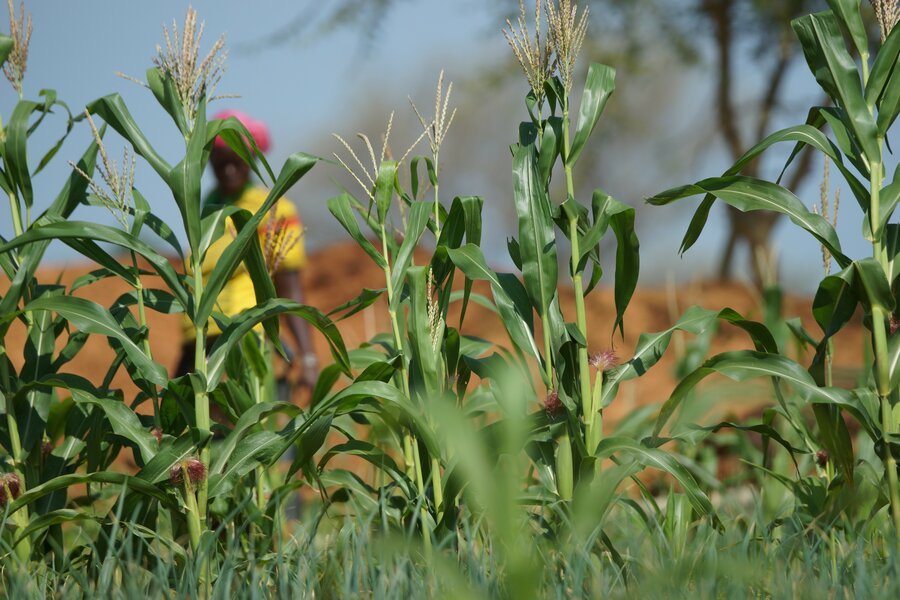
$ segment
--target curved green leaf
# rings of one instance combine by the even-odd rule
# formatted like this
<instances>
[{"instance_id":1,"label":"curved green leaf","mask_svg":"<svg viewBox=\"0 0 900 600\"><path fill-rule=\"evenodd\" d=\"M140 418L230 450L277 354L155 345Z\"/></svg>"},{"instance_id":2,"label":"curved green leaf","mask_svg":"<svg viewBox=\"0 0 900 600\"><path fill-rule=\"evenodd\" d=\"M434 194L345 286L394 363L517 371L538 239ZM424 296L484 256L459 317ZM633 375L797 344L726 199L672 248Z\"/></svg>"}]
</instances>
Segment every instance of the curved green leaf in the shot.
<instances>
[{"instance_id":1,"label":"curved green leaf","mask_svg":"<svg viewBox=\"0 0 900 600\"><path fill-rule=\"evenodd\" d=\"M262 420L275 413L284 413L290 415L300 410L288 403L276 402L264 402L254 405L241 415L238 421L222 442L217 445L214 457L209 469L209 475L221 474L224 467L230 459L236 447L246 431L259 424Z\"/></svg>"},{"instance_id":2,"label":"curved green leaf","mask_svg":"<svg viewBox=\"0 0 900 600\"><path fill-rule=\"evenodd\" d=\"M126 354L139 370L143 377L152 383L162 387L167 385L168 377L164 367L147 356L142 350L121 328L111 314L99 304L83 298L68 296L64 297L41 297L34 300L24 308L28 311L48 310L56 312L80 330L113 338L120 343Z\"/></svg>"},{"instance_id":3,"label":"curved green leaf","mask_svg":"<svg viewBox=\"0 0 900 600\"><path fill-rule=\"evenodd\" d=\"M746 152L722 175L727 176L738 175L745 166L755 159L763 152L774 144L789 141L796 142L795 154L802 145L814 148L825 154L840 171L850 187L862 210L867 210L869 197L868 190L846 166L843 161L841 150L819 129L807 123L797 126L790 127L774 132ZM818 111L814 109L812 114L819 115Z\"/></svg>"},{"instance_id":4,"label":"curved green leaf","mask_svg":"<svg viewBox=\"0 0 900 600\"><path fill-rule=\"evenodd\" d=\"M201 208L201 180L204 168L204 150L207 144L206 135L205 101L200 101L193 128L188 136L185 156L164 178L168 184L181 214L191 254L199 257L203 252L200 246L201 228L200 220Z\"/></svg>"},{"instance_id":5,"label":"curved green leaf","mask_svg":"<svg viewBox=\"0 0 900 600\"><path fill-rule=\"evenodd\" d=\"M27 157L27 145L29 133L29 119L34 112L41 109L43 105L36 102L23 100L17 103L8 122L4 124L4 132L5 136L3 156L3 165L11 182L19 189L26 208L30 208L33 203L33 192ZM17 195L14 202L18 202Z\"/></svg>"},{"instance_id":6,"label":"curved green leaf","mask_svg":"<svg viewBox=\"0 0 900 600\"><path fill-rule=\"evenodd\" d=\"M41 241L58 239L67 243L72 240L82 239L87 239L110 243L132 250L146 259L167 285L169 289L184 306L189 306L189 298L179 276L169 261L157 253L152 247L127 233L113 227L89 222L77 221L55 222L33 227L21 235L0 246L0 254L14 248Z\"/></svg>"},{"instance_id":7,"label":"curved green leaf","mask_svg":"<svg viewBox=\"0 0 900 600\"><path fill-rule=\"evenodd\" d=\"M171 470L178 462L199 454L199 449L191 433L187 433L172 442L165 439L153 458L145 464L136 477L152 484L157 484L166 480L170 477Z\"/></svg>"},{"instance_id":8,"label":"curved green leaf","mask_svg":"<svg viewBox=\"0 0 900 600\"><path fill-rule=\"evenodd\" d=\"M14 311L33 276L52 238L47 238L30 246L28 250L19 252L19 267L14 276L10 275L11 283L5 294L0 301L0 315L8 314ZM44 223L47 218L59 217L68 218L84 194L88 185L86 179L73 169L59 194L51 205L32 227L36 227ZM78 162L78 166L84 173L93 174L98 148L96 142L92 142ZM8 258L8 251L0 249L0 257ZM0 338L3 337L6 325L0 325ZM0 238L0 243L7 243Z\"/></svg>"},{"instance_id":9,"label":"curved green leaf","mask_svg":"<svg viewBox=\"0 0 900 600\"><path fill-rule=\"evenodd\" d=\"M351 440L342 444L335 445L326 452L319 461L318 470L322 472L332 458L347 456L358 456L384 472L394 481L398 484L407 498L416 498L416 491L414 485L396 463L392 457L379 448L364 440Z\"/></svg>"},{"instance_id":10,"label":"curved green leaf","mask_svg":"<svg viewBox=\"0 0 900 600\"><path fill-rule=\"evenodd\" d=\"M353 240L367 253L380 268L384 269L387 265L385 258L382 255L362 233L351 206L352 197L347 192L333 198L328 201L328 209L350 235Z\"/></svg>"},{"instance_id":11,"label":"curved green leaf","mask_svg":"<svg viewBox=\"0 0 900 600\"><path fill-rule=\"evenodd\" d=\"M330 318L339 313L344 313L334 320L341 321L367 308L373 304L386 292L386 288L375 289L363 288L362 292L356 297L344 303L328 312L326 316Z\"/></svg>"},{"instance_id":12,"label":"curved green leaf","mask_svg":"<svg viewBox=\"0 0 900 600\"><path fill-rule=\"evenodd\" d=\"M534 145L518 146L514 154L513 165L515 205L518 217L519 245L525 287L532 302L539 314L546 314L556 292L558 272L555 232L551 216L550 201L537 173Z\"/></svg>"},{"instance_id":13,"label":"curved green leaf","mask_svg":"<svg viewBox=\"0 0 900 600\"><path fill-rule=\"evenodd\" d=\"M820 283L813 301L812 313L826 337L830 337L839 331L852 317L856 309L858 300L854 284L855 276L855 265L850 265L837 274L826 276Z\"/></svg>"},{"instance_id":14,"label":"curved green leaf","mask_svg":"<svg viewBox=\"0 0 900 600\"><path fill-rule=\"evenodd\" d=\"M397 172L398 166L396 161L386 160L379 165L378 174L376 178L374 199L379 223L384 223L391 205L394 190L397 184Z\"/></svg>"},{"instance_id":15,"label":"curved green leaf","mask_svg":"<svg viewBox=\"0 0 900 600\"><path fill-rule=\"evenodd\" d=\"M516 287L521 288L521 283L511 275L504 279L488 267L480 248L472 244L466 244L458 249L448 249L448 254L455 265L471 280L484 280L490 283L493 297L505 328L511 340L519 349L533 357L540 364L541 356L533 335L532 312L530 305L522 306L523 302L514 300ZM512 291L514 295L510 295L507 290Z\"/></svg>"},{"instance_id":16,"label":"curved green leaf","mask_svg":"<svg viewBox=\"0 0 900 600\"><path fill-rule=\"evenodd\" d=\"M413 253L427 225L433 205L429 202L412 202L407 218L407 224L404 237L391 269L392 289L396 291L393 297L395 311L402 296L399 292L402 288L402 284L411 261Z\"/></svg>"},{"instance_id":17,"label":"curved green leaf","mask_svg":"<svg viewBox=\"0 0 900 600\"><path fill-rule=\"evenodd\" d=\"M615 79L616 71L611 67L598 63L592 63L589 67L588 73L579 109L579 113L575 132L568 158L568 162L572 167L576 163L599 119L609 99L615 88Z\"/></svg>"},{"instance_id":18,"label":"curved green leaf","mask_svg":"<svg viewBox=\"0 0 900 600\"><path fill-rule=\"evenodd\" d=\"M617 242L615 282L614 294L616 309L616 318L613 329L619 328L624 338L624 313L635 291L639 275L640 264L639 243L634 227L635 217L634 209L610 198L606 206L606 213L609 218L610 226L615 234Z\"/></svg>"},{"instance_id":19,"label":"curved green leaf","mask_svg":"<svg viewBox=\"0 0 900 600\"><path fill-rule=\"evenodd\" d=\"M332 321L323 315L318 309L286 299L272 299L251 309L244 311L232 319L231 323L227 326L211 348L207 365L207 385L210 390L215 388L224 372L225 362L229 352L254 326L267 319L283 314L294 314L305 320L322 333L328 341L333 357L346 373L350 373L350 365L345 346L339 331Z\"/></svg>"},{"instance_id":20,"label":"curved green leaf","mask_svg":"<svg viewBox=\"0 0 900 600\"><path fill-rule=\"evenodd\" d=\"M244 125L235 117L231 116L224 120L216 120L209 122L207 129L207 145L211 144L218 136L248 164L261 181L266 181L258 167L258 163L262 164L271 181L275 181L275 176L264 154L259 148L255 139Z\"/></svg>"},{"instance_id":21,"label":"curved green leaf","mask_svg":"<svg viewBox=\"0 0 900 600\"><path fill-rule=\"evenodd\" d=\"M263 430L248 435L239 441L221 474L210 477L208 492L210 500L229 490L232 482L238 481L257 466L261 464L269 464L273 462L284 452L281 436L271 431Z\"/></svg>"},{"instance_id":22,"label":"curved green leaf","mask_svg":"<svg viewBox=\"0 0 900 600\"><path fill-rule=\"evenodd\" d=\"M668 190L648 199L649 203L655 205L666 205L687 197L703 194L709 194L744 212L760 210L770 210L787 215L793 222L813 235L832 255L843 268L852 262L842 252L839 239L833 227L822 217L809 211L797 197L788 190L776 184L755 178L743 176L729 176L702 180L694 184Z\"/></svg>"},{"instance_id":23,"label":"curved green leaf","mask_svg":"<svg viewBox=\"0 0 900 600\"><path fill-rule=\"evenodd\" d=\"M879 308L885 313L892 313L896 305L896 300L892 292L890 283L887 279L884 270L876 259L872 257L867 257L853 263L858 277L868 301L872 308Z\"/></svg>"},{"instance_id":24,"label":"curved green leaf","mask_svg":"<svg viewBox=\"0 0 900 600\"><path fill-rule=\"evenodd\" d=\"M877 141L878 133L875 121L866 104L856 63L847 51L837 19L833 13L825 12L804 16L793 21L792 26L799 39L810 68L820 85L838 105L844 109L847 124L858 144L871 163L879 162L881 158L881 149Z\"/></svg>"},{"instance_id":25,"label":"curved green leaf","mask_svg":"<svg viewBox=\"0 0 900 600\"><path fill-rule=\"evenodd\" d=\"M865 99L868 106L876 106L884 93L889 80L896 70L898 55L900 55L900 30L894 27L879 49L867 81L865 91Z\"/></svg>"},{"instance_id":26,"label":"curved green leaf","mask_svg":"<svg viewBox=\"0 0 900 600\"><path fill-rule=\"evenodd\" d=\"M8 514L12 514L42 497L59 490L65 489L71 486L89 483L106 484L116 485L152 498L169 507L176 508L174 498L166 494L154 486L138 478L118 473L105 471L86 474L70 474L61 476L39 485L33 487L25 492L9 505Z\"/></svg>"},{"instance_id":27,"label":"curved green leaf","mask_svg":"<svg viewBox=\"0 0 900 600\"><path fill-rule=\"evenodd\" d=\"M12 50L14 45L13 39L8 36L0 34L0 66L6 61L9 54Z\"/></svg>"},{"instance_id":28,"label":"curved green leaf","mask_svg":"<svg viewBox=\"0 0 900 600\"><path fill-rule=\"evenodd\" d=\"M642 375L659 361L668 347L672 334L676 331L684 331L698 336L706 331L719 319L726 321L746 331L758 350L777 351L777 345L772 335L763 324L745 319L733 309L727 308L720 311L710 311L697 306L689 307L673 326L663 331L654 333L642 333L639 337L633 356L629 361L605 373L603 381L602 406L607 407L615 397L619 384Z\"/></svg>"},{"instance_id":29,"label":"curved green leaf","mask_svg":"<svg viewBox=\"0 0 900 600\"><path fill-rule=\"evenodd\" d=\"M43 514L37 514L33 515L28 524L17 536L15 540L9 547L15 547L19 542L53 526L80 521L100 521L100 517L83 510L65 509L59 509Z\"/></svg>"},{"instance_id":30,"label":"curved green leaf","mask_svg":"<svg viewBox=\"0 0 900 600\"><path fill-rule=\"evenodd\" d=\"M131 144L137 154L144 158L153 169L164 181L167 181L172 168L156 151L151 145L135 122L122 98L119 94L112 94L93 101L87 105L88 112L99 116Z\"/></svg>"},{"instance_id":31,"label":"curved green leaf","mask_svg":"<svg viewBox=\"0 0 900 600\"><path fill-rule=\"evenodd\" d=\"M709 517L720 529L722 526L709 499L688 470L669 454L656 448L648 448L627 437L610 437L602 440L593 455L598 459L603 459L619 453L626 454L644 465L662 470L672 476L680 485L691 505L699 515Z\"/></svg>"},{"instance_id":32,"label":"curved green leaf","mask_svg":"<svg viewBox=\"0 0 900 600\"><path fill-rule=\"evenodd\" d=\"M779 354L746 351L724 352L711 358L680 382L662 408L654 428L653 435L657 436L689 392L704 378L714 373L720 374L739 382L756 377L774 377L791 385L795 393L799 394L805 401L836 406L849 410L863 422L868 421L867 413L847 390L831 387L819 387L809 373L799 364Z\"/></svg>"},{"instance_id":33,"label":"curved green leaf","mask_svg":"<svg viewBox=\"0 0 900 600\"><path fill-rule=\"evenodd\" d=\"M76 403L96 406L100 408L106 416L114 433L128 440L135 445L140 452L140 457L144 464L149 461L155 456L158 445L157 440L140 421L136 413L122 402L102 397L98 397L86 391L76 388L69 388L73 398Z\"/></svg>"},{"instance_id":34,"label":"curved green leaf","mask_svg":"<svg viewBox=\"0 0 900 600\"><path fill-rule=\"evenodd\" d=\"M867 60L869 55L869 41L867 32L860 13L860 0L827 0L828 4L834 15L838 17L843 27L850 35L856 49L860 56L864 57L863 60Z\"/></svg>"},{"instance_id":35,"label":"curved green leaf","mask_svg":"<svg viewBox=\"0 0 900 600\"><path fill-rule=\"evenodd\" d=\"M562 121L560 117L550 117L544 122L538 156L538 170L541 180L547 186L550 181L554 164L561 151L562 139Z\"/></svg>"},{"instance_id":36,"label":"curved green leaf","mask_svg":"<svg viewBox=\"0 0 900 600\"><path fill-rule=\"evenodd\" d=\"M895 333L888 339L888 370L890 377L891 389L896 389L900 383L900 336Z\"/></svg>"}]
</instances>

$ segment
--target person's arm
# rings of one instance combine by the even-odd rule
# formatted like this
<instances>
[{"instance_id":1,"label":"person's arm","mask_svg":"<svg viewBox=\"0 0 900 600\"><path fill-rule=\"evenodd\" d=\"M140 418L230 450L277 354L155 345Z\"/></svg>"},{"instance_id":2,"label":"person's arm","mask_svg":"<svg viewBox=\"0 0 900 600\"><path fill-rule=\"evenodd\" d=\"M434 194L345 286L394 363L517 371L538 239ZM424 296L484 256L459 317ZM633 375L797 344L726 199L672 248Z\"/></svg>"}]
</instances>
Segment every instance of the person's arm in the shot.
<instances>
[{"instance_id":1,"label":"person's arm","mask_svg":"<svg viewBox=\"0 0 900 600\"><path fill-rule=\"evenodd\" d=\"M312 390L317 379L319 370L317 358L314 351L308 323L298 316L291 314L286 317L287 325L298 351L299 361L302 366L302 372L298 383ZM283 269L275 273L274 278L277 293L279 297L290 299L300 303L305 303L300 269Z\"/></svg>"}]
</instances>

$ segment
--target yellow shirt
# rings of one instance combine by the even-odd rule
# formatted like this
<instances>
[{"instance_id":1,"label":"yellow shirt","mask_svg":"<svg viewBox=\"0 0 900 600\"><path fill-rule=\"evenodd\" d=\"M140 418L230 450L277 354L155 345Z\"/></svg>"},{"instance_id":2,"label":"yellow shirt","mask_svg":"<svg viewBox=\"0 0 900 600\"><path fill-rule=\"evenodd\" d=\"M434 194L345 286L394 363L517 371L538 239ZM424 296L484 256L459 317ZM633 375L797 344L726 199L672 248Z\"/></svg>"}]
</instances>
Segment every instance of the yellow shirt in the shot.
<instances>
[{"instance_id":1,"label":"yellow shirt","mask_svg":"<svg viewBox=\"0 0 900 600\"><path fill-rule=\"evenodd\" d=\"M270 271L293 270L304 268L306 258L303 241L303 229L296 209L290 200L281 197L274 205L274 210L264 217L258 228L258 237ZM257 304L254 287L243 261L237 268L218 296L215 310L231 317ZM211 244L204 258L201 267L204 280L208 278L219 259L233 239L235 228L229 216L223 235ZM262 188L248 185L239 197L232 202L234 206L255 213L265 202L268 191ZM182 322L185 339L195 338L195 332L189 320L185 317ZM221 335L221 329L211 317L208 324L208 335ZM190 261L186 261L186 269L190 274Z\"/></svg>"}]
</instances>

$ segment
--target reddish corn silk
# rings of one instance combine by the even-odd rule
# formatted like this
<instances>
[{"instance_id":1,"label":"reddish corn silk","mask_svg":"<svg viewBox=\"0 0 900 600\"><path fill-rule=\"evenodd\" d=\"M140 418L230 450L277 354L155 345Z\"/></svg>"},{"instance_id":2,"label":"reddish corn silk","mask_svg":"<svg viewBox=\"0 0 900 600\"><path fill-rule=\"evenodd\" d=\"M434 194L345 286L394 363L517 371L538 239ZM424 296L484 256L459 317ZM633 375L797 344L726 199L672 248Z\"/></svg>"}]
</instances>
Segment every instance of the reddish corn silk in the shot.
<instances>
[{"instance_id":1,"label":"reddish corn silk","mask_svg":"<svg viewBox=\"0 0 900 600\"><path fill-rule=\"evenodd\" d=\"M548 416L552 417L558 414L562 408L562 404L557 391L553 389L547 396L543 403L543 406Z\"/></svg>"},{"instance_id":2,"label":"reddish corn silk","mask_svg":"<svg viewBox=\"0 0 900 600\"><path fill-rule=\"evenodd\" d=\"M198 458L189 458L178 463L170 470L170 483L175 486L184 484L184 475L186 471L190 484L195 485L205 480L207 474L205 465Z\"/></svg>"},{"instance_id":3,"label":"reddish corn silk","mask_svg":"<svg viewBox=\"0 0 900 600\"><path fill-rule=\"evenodd\" d=\"M817 451L815 456L817 465L821 468L825 468L828 462L829 458L828 451L822 450Z\"/></svg>"},{"instance_id":4,"label":"reddish corn silk","mask_svg":"<svg viewBox=\"0 0 900 600\"><path fill-rule=\"evenodd\" d=\"M895 334L900 326L900 319L896 315L892 314L890 317L889 326L891 335Z\"/></svg>"},{"instance_id":5,"label":"reddish corn silk","mask_svg":"<svg viewBox=\"0 0 900 600\"><path fill-rule=\"evenodd\" d=\"M591 367L601 371L606 371L618 365L618 357L613 349L608 349L594 354L589 357L589 363Z\"/></svg>"},{"instance_id":6,"label":"reddish corn silk","mask_svg":"<svg viewBox=\"0 0 900 600\"><path fill-rule=\"evenodd\" d=\"M14 500L20 496L20 481L18 476L14 473L8 473L0 476L0 507L4 507L10 500Z\"/></svg>"},{"instance_id":7,"label":"reddish corn silk","mask_svg":"<svg viewBox=\"0 0 900 600\"><path fill-rule=\"evenodd\" d=\"M43 440L41 444L41 456L45 459L53 452L54 446L51 441L47 440Z\"/></svg>"},{"instance_id":8,"label":"reddish corn silk","mask_svg":"<svg viewBox=\"0 0 900 600\"><path fill-rule=\"evenodd\" d=\"M155 439L156 439L158 444L161 444L163 435L163 433L161 429L157 427L155 427L150 430L151 435L153 435Z\"/></svg>"}]
</instances>

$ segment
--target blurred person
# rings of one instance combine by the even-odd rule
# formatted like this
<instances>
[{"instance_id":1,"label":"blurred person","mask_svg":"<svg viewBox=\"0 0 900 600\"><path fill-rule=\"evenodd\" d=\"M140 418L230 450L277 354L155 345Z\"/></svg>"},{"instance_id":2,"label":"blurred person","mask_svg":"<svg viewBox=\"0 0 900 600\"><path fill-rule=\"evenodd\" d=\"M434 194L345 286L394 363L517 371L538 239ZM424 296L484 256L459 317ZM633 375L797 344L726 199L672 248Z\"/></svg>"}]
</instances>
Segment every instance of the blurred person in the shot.
<instances>
[{"instance_id":1,"label":"blurred person","mask_svg":"<svg viewBox=\"0 0 900 600\"><path fill-rule=\"evenodd\" d=\"M296 209L291 201L282 197L274 205L270 215L264 218L259 227L258 234L265 251L266 236L274 236L277 245L274 250L273 278L278 296L303 303L304 297L301 275L306 259L303 241L303 229ZM204 206L231 205L256 213L265 201L269 191L251 181L251 168L218 136L210 153L210 164L218 186L204 200ZM300 359L301 371L296 380L297 385L311 391L318 375L318 363L312 344L309 327L306 321L295 315L288 315L285 319L291 339ZM251 277L242 263L235 271L218 296L216 306L218 311L230 317L256 305L256 296ZM238 111L227 110L214 115L214 120L234 117L244 125L253 137L261 153L268 151L270 144L268 128L262 123ZM223 235L211 245L205 256L201 267L204 280L208 277L216 263L233 239L234 227L229 218ZM176 372L176 377L193 371L196 345L195 332L187 318L182 321L184 337L181 357ZM222 332L217 323L211 318L208 325L207 351Z\"/></svg>"}]
</instances>

